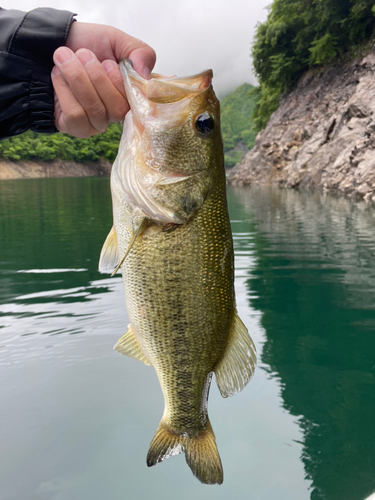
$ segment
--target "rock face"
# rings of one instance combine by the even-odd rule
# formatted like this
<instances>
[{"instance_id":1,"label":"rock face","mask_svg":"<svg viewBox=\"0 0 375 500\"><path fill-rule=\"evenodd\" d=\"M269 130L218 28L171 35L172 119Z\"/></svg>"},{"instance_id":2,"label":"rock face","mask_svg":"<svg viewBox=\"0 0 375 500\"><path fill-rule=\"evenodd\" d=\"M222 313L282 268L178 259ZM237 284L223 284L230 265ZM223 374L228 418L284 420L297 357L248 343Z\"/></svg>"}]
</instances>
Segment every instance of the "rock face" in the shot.
<instances>
[{"instance_id":1,"label":"rock face","mask_svg":"<svg viewBox=\"0 0 375 500\"><path fill-rule=\"evenodd\" d=\"M311 70L304 75L293 90L281 99L279 109L275 111L265 129L258 134L254 148L245 156L241 163L231 170L228 179L229 184L246 185L254 183L306 188L321 188L325 190L334 190L350 195L356 195L375 202L375 49L364 57L344 66L332 66L324 71Z\"/></svg>"},{"instance_id":2,"label":"rock face","mask_svg":"<svg viewBox=\"0 0 375 500\"><path fill-rule=\"evenodd\" d=\"M33 161L13 162L0 159L0 180L7 180L21 178L33 178L56 177L75 177L98 176L109 176L111 171L111 163L103 161L81 164L59 160L55 160L51 162Z\"/></svg>"}]
</instances>

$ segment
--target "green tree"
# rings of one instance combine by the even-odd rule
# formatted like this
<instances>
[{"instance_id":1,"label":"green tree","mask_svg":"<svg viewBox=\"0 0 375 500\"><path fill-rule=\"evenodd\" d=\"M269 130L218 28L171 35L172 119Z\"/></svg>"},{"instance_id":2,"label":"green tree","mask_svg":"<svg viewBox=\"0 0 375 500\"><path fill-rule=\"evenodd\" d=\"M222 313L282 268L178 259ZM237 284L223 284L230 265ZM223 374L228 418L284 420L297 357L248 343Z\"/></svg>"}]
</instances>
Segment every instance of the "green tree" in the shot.
<instances>
[{"instance_id":1,"label":"green tree","mask_svg":"<svg viewBox=\"0 0 375 500\"><path fill-rule=\"evenodd\" d=\"M244 83L233 92L221 100L221 127L224 145L225 157L225 165L228 169L240 161L242 157L241 153L232 151L241 142L246 148L251 149L255 142L256 133L251 116L253 112L257 98L254 93L254 87L248 83Z\"/></svg>"},{"instance_id":2,"label":"green tree","mask_svg":"<svg viewBox=\"0 0 375 500\"><path fill-rule=\"evenodd\" d=\"M290 89L304 72L311 67L328 64L352 48L367 41L372 35L375 24L374 0L275 0L269 8L267 20L257 26L254 43L252 49L253 65L260 84L260 88L253 118L258 130L264 127L268 121L271 114L278 106L281 93Z\"/></svg>"},{"instance_id":3,"label":"green tree","mask_svg":"<svg viewBox=\"0 0 375 500\"><path fill-rule=\"evenodd\" d=\"M59 133L50 135L43 134L39 134L29 131L25 133L0 142L0 158L8 159L15 161L37 159L45 161L51 161L58 158L66 161L85 162L97 161L102 157L111 162L116 158L119 142L121 138L122 128L119 124L111 124L106 131L102 134L85 139L81 139L75 138L66 134Z\"/></svg>"}]
</instances>

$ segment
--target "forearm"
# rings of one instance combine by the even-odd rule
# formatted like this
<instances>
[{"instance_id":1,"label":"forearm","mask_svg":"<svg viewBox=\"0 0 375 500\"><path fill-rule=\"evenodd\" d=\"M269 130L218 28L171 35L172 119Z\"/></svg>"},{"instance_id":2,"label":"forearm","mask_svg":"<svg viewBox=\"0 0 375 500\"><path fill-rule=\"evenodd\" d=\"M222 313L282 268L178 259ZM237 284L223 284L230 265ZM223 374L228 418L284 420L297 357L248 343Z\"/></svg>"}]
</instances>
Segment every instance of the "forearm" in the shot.
<instances>
[{"instance_id":1,"label":"forearm","mask_svg":"<svg viewBox=\"0 0 375 500\"><path fill-rule=\"evenodd\" d=\"M29 129L39 132L49 133L57 131L54 124L54 93L50 76L53 65L53 54L57 47L65 44L73 18L73 13L46 8L39 8L26 13L14 10L6 10L0 9L0 139L22 133Z\"/></svg>"}]
</instances>

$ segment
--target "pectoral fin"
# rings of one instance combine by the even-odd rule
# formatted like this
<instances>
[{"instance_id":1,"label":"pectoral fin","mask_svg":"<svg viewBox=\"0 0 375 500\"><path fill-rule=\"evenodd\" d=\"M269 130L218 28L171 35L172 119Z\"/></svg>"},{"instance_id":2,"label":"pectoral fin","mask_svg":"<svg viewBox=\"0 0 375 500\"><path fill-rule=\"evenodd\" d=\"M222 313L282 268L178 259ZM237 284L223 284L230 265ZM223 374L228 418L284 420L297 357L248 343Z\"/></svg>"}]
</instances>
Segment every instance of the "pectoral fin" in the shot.
<instances>
[{"instance_id":1,"label":"pectoral fin","mask_svg":"<svg viewBox=\"0 0 375 500\"><path fill-rule=\"evenodd\" d=\"M115 275L122 265L129 253L138 235L141 234L144 229L147 225L147 219L144 217L133 224L133 232L130 239L129 243L124 255L121 260L118 264L113 272L112 271L111 277Z\"/></svg>"},{"instance_id":2,"label":"pectoral fin","mask_svg":"<svg viewBox=\"0 0 375 500\"><path fill-rule=\"evenodd\" d=\"M150 365L143 353L133 332L130 323L128 329L124 336L120 338L120 339L114 347L114 350L123 355L129 356L142 362L147 365Z\"/></svg>"},{"instance_id":3,"label":"pectoral fin","mask_svg":"<svg viewBox=\"0 0 375 500\"><path fill-rule=\"evenodd\" d=\"M116 231L114 225L111 230L106 239L101 251L99 263L99 272L112 272L119 260L117 241L117 236Z\"/></svg>"},{"instance_id":4,"label":"pectoral fin","mask_svg":"<svg viewBox=\"0 0 375 500\"><path fill-rule=\"evenodd\" d=\"M235 314L226 349L222 358L216 365L214 370L218 387L222 397L232 396L243 389L253 376L256 364L256 350L253 342L245 326L236 312Z\"/></svg>"}]
</instances>

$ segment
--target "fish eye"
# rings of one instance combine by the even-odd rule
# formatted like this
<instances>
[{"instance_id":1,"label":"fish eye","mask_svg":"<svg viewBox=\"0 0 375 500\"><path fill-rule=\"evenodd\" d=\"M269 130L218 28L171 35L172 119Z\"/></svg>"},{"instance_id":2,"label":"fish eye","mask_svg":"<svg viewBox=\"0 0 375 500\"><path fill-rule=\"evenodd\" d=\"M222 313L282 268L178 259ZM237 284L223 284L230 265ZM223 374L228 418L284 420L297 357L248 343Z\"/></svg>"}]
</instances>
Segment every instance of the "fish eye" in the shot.
<instances>
[{"instance_id":1,"label":"fish eye","mask_svg":"<svg viewBox=\"0 0 375 500\"><path fill-rule=\"evenodd\" d=\"M209 136L213 131L214 127L214 120L211 115L207 112L205 112L199 115L198 115L195 121L195 126L196 128L199 133L205 136Z\"/></svg>"}]
</instances>

